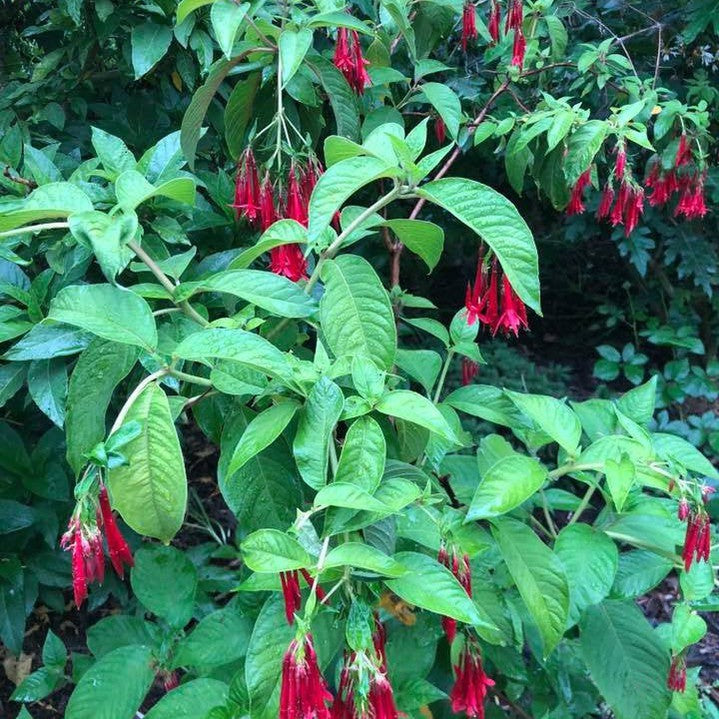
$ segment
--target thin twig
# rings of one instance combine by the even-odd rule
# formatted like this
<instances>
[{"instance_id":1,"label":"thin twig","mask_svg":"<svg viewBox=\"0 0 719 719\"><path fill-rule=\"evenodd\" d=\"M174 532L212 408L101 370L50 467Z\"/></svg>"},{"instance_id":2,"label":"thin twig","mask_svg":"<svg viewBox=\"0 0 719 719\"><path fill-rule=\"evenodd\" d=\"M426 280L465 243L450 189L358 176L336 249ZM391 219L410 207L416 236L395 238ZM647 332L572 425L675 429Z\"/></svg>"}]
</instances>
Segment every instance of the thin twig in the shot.
<instances>
[{"instance_id":1,"label":"thin twig","mask_svg":"<svg viewBox=\"0 0 719 719\"><path fill-rule=\"evenodd\" d=\"M32 190L38 187L38 183L33 180L21 177L22 176L12 174L10 166L6 166L4 170L3 175L11 181L18 184L22 184Z\"/></svg>"}]
</instances>

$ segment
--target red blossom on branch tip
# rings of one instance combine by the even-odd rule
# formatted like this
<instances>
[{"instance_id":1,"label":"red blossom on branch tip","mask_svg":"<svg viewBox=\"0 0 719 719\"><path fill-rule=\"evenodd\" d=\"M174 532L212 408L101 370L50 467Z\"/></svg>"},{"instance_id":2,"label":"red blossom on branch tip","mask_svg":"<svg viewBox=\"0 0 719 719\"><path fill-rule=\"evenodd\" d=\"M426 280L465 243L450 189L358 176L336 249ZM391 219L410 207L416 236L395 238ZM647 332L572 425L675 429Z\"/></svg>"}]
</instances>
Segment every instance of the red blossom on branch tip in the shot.
<instances>
[{"instance_id":1,"label":"red blossom on branch tip","mask_svg":"<svg viewBox=\"0 0 719 719\"><path fill-rule=\"evenodd\" d=\"M583 198L583 193L585 189L591 182L591 168L588 168L579 176L572 189L569 202L566 209L566 214L569 216L583 213L585 209Z\"/></svg>"},{"instance_id":2,"label":"red blossom on branch tip","mask_svg":"<svg viewBox=\"0 0 719 719\"><path fill-rule=\"evenodd\" d=\"M438 116L435 120L434 124L434 128L435 136L439 144L443 144L446 138L446 126L441 116Z\"/></svg>"},{"instance_id":3,"label":"red blossom on branch tip","mask_svg":"<svg viewBox=\"0 0 719 719\"><path fill-rule=\"evenodd\" d=\"M500 8L498 0L491 0L488 21L488 31L494 43L499 42L500 12Z\"/></svg>"},{"instance_id":4,"label":"red blossom on branch tip","mask_svg":"<svg viewBox=\"0 0 719 719\"><path fill-rule=\"evenodd\" d=\"M319 669L311 633L292 640L285 654L282 665L279 719L330 719L330 712L327 705L333 698Z\"/></svg>"},{"instance_id":5,"label":"red blossom on branch tip","mask_svg":"<svg viewBox=\"0 0 719 719\"><path fill-rule=\"evenodd\" d=\"M280 572L280 579L284 602L284 606L286 619L289 625L293 625L295 613L300 609L302 600L297 570L294 571Z\"/></svg>"},{"instance_id":6,"label":"red blossom on branch tip","mask_svg":"<svg viewBox=\"0 0 719 719\"><path fill-rule=\"evenodd\" d=\"M235 183L234 200L232 206L235 210L237 218L244 217L251 226L256 226L259 218L260 204L260 185L257 167L252 149L248 147L243 152L238 162Z\"/></svg>"},{"instance_id":7,"label":"red blossom on branch tip","mask_svg":"<svg viewBox=\"0 0 719 719\"><path fill-rule=\"evenodd\" d=\"M623 220L625 231L625 235L627 238L636 227L644 209L644 190L640 187L631 187L625 204L624 211Z\"/></svg>"},{"instance_id":8,"label":"red blossom on branch tip","mask_svg":"<svg viewBox=\"0 0 719 719\"><path fill-rule=\"evenodd\" d=\"M616 156L614 173L616 178L621 181L624 175L626 166L626 154L625 149L623 145L619 145L617 149L617 154Z\"/></svg>"},{"instance_id":9,"label":"red blossom on branch tip","mask_svg":"<svg viewBox=\"0 0 719 719\"><path fill-rule=\"evenodd\" d=\"M686 688L686 661L683 654L675 655L673 654L667 679L667 688L673 691L684 692Z\"/></svg>"},{"instance_id":10,"label":"red blossom on branch tip","mask_svg":"<svg viewBox=\"0 0 719 719\"><path fill-rule=\"evenodd\" d=\"M706 214L707 210L704 194L704 175L695 174L686 180L681 190L680 198L674 213L675 216L683 215L686 219L693 219L702 217Z\"/></svg>"},{"instance_id":11,"label":"red blossom on branch tip","mask_svg":"<svg viewBox=\"0 0 719 719\"><path fill-rule=\"evenodd\" d=\"M260 226L263 232L270 227L278 219L274 196L274 188L268 171L266 172L259 193L259 208Z\"/></svg>"},{"instance_id":12,"label":"red blossom on branch tip","mask_svg":"<svg viewBox=\"0 0 719 719\"><path fill-rule=\"evenodd\" d=\"M298 168L293 164L290 169L288 180L286 208L284 213L286 218L294 220L306 227L308 222L308 211L307 200L298 176Z\"/></svg>"},{"instance_id":13,"label":"red blossom on branch tip","mask_svg":"<svg viewBox=\"0 0 719 719\"><path fill-rule=\"evenodd\" d=\"M370 78L365 68L370 64L363 56L358 31L340 27L338 31L333 61L338 70L342 73L350 86L358 95L362 95L366 86L370 84Z\"/></svg>"},{"instance_id":14,"label":"red blossom on branch tip","mask_svg":"<svg viewBox=\"0 0 719 719\"><path fill-rule=\"evenodd\" d=\"M521 25L515 30L513 44L512 56L510 64L517 67L521 70L523 66L526 49L526 40Z\"/></svg>"},{"instance_id":15,"label":"red blossom on branch tip","mask_svg":"<svg viewBox=\"0 0 719 719\"><path fill-rule=\"evenodd\" d=\"M521 328L528 329L528 320L525 306L512 287L505 273L503 280L501 312L495 324L493 334L500 330L506 335L513 334L517 337Z\"/></svg>"},{"instance_id":16,"label":"red blossom on branch tip","mask_svg":"<svg viewBox=\"0 0 719 719\"><path fill-rule=\"evenodd\" d=\"M690 510L689 504L686 498L683 497L680 501L678 505L678 509L677 514L679 520L684 521L688 518Z\"/></svg>"},{"instance_id":17,"label":"red blossom on branch tip","mask_svg":"<svg viewBox=\"0 0 719 719\"><path fill-rule=\"evenodd\" d=\"M685 571L689 571L693 561L709 561L711 549L711 522L708 515L702 508L688 514L687 528L686 530L682 555L684 562Z\"/></svg>"},{"instance_id":18,"label":"red blossom on branch tip","mask_svg":"<svg viewBox=\"0 0 719 719\"><path fill-rule=\"evenodd\" d=\"M692 151L686 135L683 132L680 137L677 151L674 162L674 167L677 168L681 167L689 163L692 158Z\"/></svg>"},{"instance_id":19,"label":"red blossom on branch tip","mask_svg":"<svg viewBox=\"0 0 719 719\"><path fill-rule=\"evenodd\" d=\"M471 384L474 378L479 373L479 364L466 357L463 357L461 366L462 376L462 385L465 386Z\"/></svg>"},{"instance_id":20,"label":"red blossom on branch tip","mask_svg":"<svg viewBox=\"0 0 719 719\"><path fill-rule=\"evenodd\" d=\"M276 274L284 276L295 282L301 279L307 279L307 262L302 252L301 246L297 244L286 244L273 248L270 252L270 271Z\"/></svg>"},{"instance_id":21,"label":"red blossom on branch tip","mask_svg":"<svg viewBox=\"0 0 719 719\"><path fill-rule=\"evenodd\" d=\"M124 566L132 567L135 563L129 547L118 527L111 508L107 491L104 485L100 489L99 496L99 502L100 514L111 562L116 573L120 578L124 578Z\"/></svg>"},{"instance_id":22,"label":"red blossom on branch tip","mask_svg":"<svg viewBox=\"0 0 719 719\"><path fill-rule=\"evenodd\" d=\"M608 182L603 189L600 201L596 215L597 219L605 219L609 217L611 211L611 207L614 200L615 194L613 187Z\"/></svg>"},{"instance_id":23,"label":"red blossom on branch tip","mask_svg":"<svg viewBox=\"0 0 719 719\"><path fill-rule=\"evenodd\" d=\"M470 41L474 41L478 38L478 33L476 25L476 14L474 5L470 2L465 2L462 15L462 27L461 40L462 50L465 52Z\"/></svg>"},{"instance_id":24,"label":"red blossom on branch tip","mask_svg":"<svg viewBox=\"0 0 719 719\"><path fill-rule=\"evenodd\" d=\"M474 640L467 638L457 663L454 667L456 679L450 695L451 707L454 713L464 712L470 717L478 717L484 719L485 711L485 704L488 688L494 686L495 682L485 674L482 664L480 651Z\"/></svg>"},{"instance_id":25,"label":"red blossom on branch tip","mask_svg":"<svg viewBox=\"0 0 719 719\"><path fill-rule=\"evenodd\" d=\"M508 33L512 30L522 29L523 21L523 7L522 0L511 0L505 22L505 33Z\"/></svg>"}]
</instances>

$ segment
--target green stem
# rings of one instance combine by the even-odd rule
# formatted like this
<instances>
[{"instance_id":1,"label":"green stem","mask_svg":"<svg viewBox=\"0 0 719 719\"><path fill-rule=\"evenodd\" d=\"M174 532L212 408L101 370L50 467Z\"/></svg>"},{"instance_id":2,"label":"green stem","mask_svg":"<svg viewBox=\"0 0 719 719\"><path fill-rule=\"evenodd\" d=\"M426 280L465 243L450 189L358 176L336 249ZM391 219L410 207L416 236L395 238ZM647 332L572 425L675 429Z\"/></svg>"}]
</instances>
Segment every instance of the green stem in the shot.
<instances>
[{"instance_id":1,"label":"green stem","mask_svg":"<svg viewBox=\"0 0 719 719\"><path fill-rule=\"evenodd\" d=\"M211 387L213 383L209 379L183 372L182 371L170 368L167 373L180 380L207 387Z\"/></svg>"},{"instance_id":2,"label":"green stem","mask_svg":"<svg viewBox=\"0 0 719 719\"><path fill-rule=\"evenodd\" d=\"M208 327L210 323L192 307L188 301L184 301L178 302L174 300L175 286L155 261L144 251L140 245L131 240L127 245L146 266L150 272L154 275L163 287L167 290L176 306L180 309L190 318L204 327Z\"/></svg>"},{"instance_id":3,"label":"green stem","mask_svg":"<svg viewBox=\"0 0 719 719\"><path fill-rule=\"evenodd\" d=\"M66 222L50 222L20 227L5 231L0 233L0 238L10 237L31 232L36 232L54 229L67 229L70 225Z\"/></svg>"},{"instance_id":4,"label":"green stem","mask_svg":"<svg viewBox=\"0 0 719 719\"><path fill-rule=\"evenodd\" d=\"M543 511L544 515L549 531L553 538L556 538L557 534L557 530L550 513L546 497L544 490L542 490L541 493L543 507Z\"/></svg>"},{"instance_id":5,"label":"green stem","mask_svg":"<svg viewBox=\"0 0 719 719\"><path fill-rule=\"evenodd\" d=\"M577 522L577 521L588 506L591 499L598 485L589 486L582 499L579 506L572 516L567 525L570 526Z\"/></svg>"},{"instance_id":6,"label":"green stem","mask_svg":"<svg viewBox=\"0 0 719 719\"><path fill-rule=\"evenodd\" d=\"M166 367L153 373L146 377L139 383L128 397L116 418L111 428L108 436L113 434L123 423L129 411L134 403L147 386L156 380L166 375L169 371Z\"/></svg>"},{"instance_id":7,"label":"green stem","mask_svg":"<svg viewBox=\"0 0 719 719\"><path fill-rule=\"evenodd\" d=\"M454 355L454 352L451 348L448 352L441 372L432 402L436 405L439 401L441 394L448 372L451 361Z\"/></svg>"},{"instance_id":8,"label":"green stem","mask_svg":"<svg viewBox=\"0 0 719 719\"><path fill-rule=\"evenodd\" d=\"M327 259L330 259L336 255L346 238L359 227L370 217L399 196L401 192L401 187L397 185L373 204L358 215L326 250L322 252L315 268L305 287L305 291L308 295L319 279L322 266Z\"/></svg>"},{"instance_id":9,"label":"green stem","mask_svg":"<svg viewBox=\"0 0 719 719\"><path fill-rule=\"evenodd\" d=\"M576 464L569 463L549 472L550 479L556 479L573 472L586 471L603 471L604 466L603 463L598 463Z\"/></svg>"}]
</instances>

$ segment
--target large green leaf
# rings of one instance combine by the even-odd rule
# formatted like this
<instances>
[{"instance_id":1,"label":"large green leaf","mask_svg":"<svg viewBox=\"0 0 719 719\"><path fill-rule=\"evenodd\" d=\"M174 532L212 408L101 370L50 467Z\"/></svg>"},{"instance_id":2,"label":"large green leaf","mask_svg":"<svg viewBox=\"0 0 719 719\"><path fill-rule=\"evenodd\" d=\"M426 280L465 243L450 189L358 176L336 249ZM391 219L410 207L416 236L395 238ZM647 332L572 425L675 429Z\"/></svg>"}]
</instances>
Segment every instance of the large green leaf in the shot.
<instances>
[{"instance_id":1,"label":"large green leaf","mask_svg":"<svg viewBox=\"0 0 719 719\"><path fill-rule=\"evenodd\" d=\"M452 138L456 139L458 135L461 117L462 115L461 104L458 96L448 85L434 82L431 82L422 84L421 89L427 99L439 114L444 122Z\"/></svg>"},{"instance_id":2,"label":"large green leaf","mask_svg":"<svg viewBox=\"0 0 719 719\"><path fill-rule=\"evenodd\" d=\"M562 401L552 397L541 395L527 394L505 390L507 395L521 411L532 419L535 424L569 453L573 454L577 452L582 431L580 420L572 410Z\"/></svg>"},{"instance_id":3,"label":"large green leaf","mask_svg":"<svg viewBox=\"0 0 719 719\"><path fill-rule=\"evenodd\" d=\"M632 603L620 600L606 600L600 604L588 608L580 625L580 638L582 655L592 678L618 719L655 719L665 716L671 697L665 683L669 668L669 653L638 608Z\"/></svg>"},{"instance_id":4,"label":"large green leaf","mask_svg":"<svg viewBox=\"0 0 719 719\"><path fill-rule=\"evenodd\" d=\"M241 544L241 549L244 562L253 571L268 573L275 573L293 570L314 565L314 563L307 552L298 541L284 532L274 529L260 529L249 535Z\"/></svg>"},{"instance_id":5,"label":"large green leaf","mask_svg":"<svg viewBox=\"0 0 719 719\"><path fill-rule=\"evenodd\" d=\"M618 551L614 542L604 533L584 524L575 524L566 527L560 532L555 543L554 550L564 566L570 591L570 603L569 618L572 625L578 621L586 608L603 600L610 593L618 567Z\"/></svg>"},{"instance_id":6,"label":"large green leaf","mask_svg":"<svg viewBox=\"0 0 719 719\"><path fill-rule=\"evenodd\" d=\"M190 335L173 350L175 355L186 360L203 361L214 359L231 360L274 377L290 382L292 381L292 367L284 353L267 340L253 333L238 329L213 328Z\"/></svg>"},{"instance_id":7,"label":"large green leaf","mask_svg":"<svg viewBox=\"0 0 719 719\"><path fill-rule=\"evenodd\" d=\"M226 684L216 679L208 678L197 678L184 683L168 692L144 715L146 719L205 719L212 708L219 706L224 706L228 696L229 690Z\"/></svg>"},{"instance_id":8,"label":"large green leaf","mask_svg":"<svg viewBox=\"0 0 719 719\"><path fill-rule=\"evenodd\" d=\"M65 406L68 388L67 374L65 361L61 358L38 360L31 363L28 371L27 382L30 395L40 410L57 426L62 427L65 419Z\"/></svg>"},{"instance_id":9,"label":"large green leaf","mask_svg":"<svg viewBox=\"0 0 719 719\"><path fill-rule=\"evenodd\" d=\"M67 324L74 325L110 341L138 346L151 353L157 345L157 332L151 308L145 300L133 292L107 284L75 285L62 289L51 302L48 318Z\"/></svg>"},{"instance_id":10,"label":"large green leaf","mask_svg":"<svg viewBox=\"0 0 719 719\"><path fill-rule=\"evenodd\" d=\"M651 551L642 549L638 549L621 553L619 557L618 567L611 593L616 597L634 598L647 593L661 582L672 570L674 565L671 559Z\"/></svg>"},{"instance_id":11,"label":"large green leaf","mask_svg":"<svg viewBox=\"0 0 719 719\"><path fill-rule=\"evenodd\" d=\"M135 170L129 170L122 173L116 180L115 189L118 204L126 212L131 212L139 205L155 197L164 197L189 205L194 205L195 189L194 181L188 177L180 177L171 179L156 187L146 180L143 175Z\"/></svg>"},{"instance_id":12,"label":"large green leaf","mask_svg":"<svg viewBox=\"0 0 719 719\"><path fill-rule=\"evenodd\" d=\"M134 169L137 164L133 155L121 139L96 127L91 128L91 141L96 154L109 178L113 180L122 172Z\"/></svg>"},{"instance_id":13,"label":"large green leaf","mask_svg":"<svg viewBox=\"0 0 719 719\"><path fill-rule=\"evenodd\" d=\"M342 411L344 403L342 392L338 386L326 377L322 377L313 387L305 404L300 411L298 425L293 446L294 455L301 477L312 489L318 489L326 483L330 447L330 443L334 441L333 431Z\"/></svg>"},{"instance_id":14,"label":"large green leaf","mask_svg":"<svg viewBox=\"0 0 719 719\"><path fill-rule=\"evenodd\" d=\"M155 674L150 647L140 645L131 645L119 648L102 657L83 674L68 702L65 714L65 719L132 719L153 682Z\"/></svg>"},{"instance_id":15,"label":"large green leaf","mask_svg":"<svg viewBox=\"0 0 719 719\"><path fill-rule=\"evenodd\" d=\"M225 57L229 59L232 57L233 48L240 27L250 6L250 2L238 3L233 0L215 0L210 11L210 18L215 37Z\"/></svg>"},{"instance_id":16,"label":"large green leaf","mask_svg":"<svg viewBox=\"0 0 719 719\"><path fill-rule=\"evenodd\" d=\"M172 30L169 26L147 21L142 24L134 26L131 33L132 61L135 79L139 79L153 68L166 54L173 36Z\"/></svg>"},{"instance_id":17,"label":"large green leaf","mask_svg":"<svg viewBox=\"0 0 719 719\"><path fill-rule=\"evenodd\" d=\"M416 254L424 261L431 272L440 259L444 245L444 231L440 226L433 223L421 220L405 219L390 219L382 224L389 227L397 236L404 246Z\"/></svg>"},{"instance_id":18,"label":"large green leaf","mask_svg":"<svg viewBox=\"0 0 719 719\"><path fill-rule=\"evenodd\" d=\"M284 604L281 597L275 593L267 599L256 621L248 647L245 663L245 675L250 701L250 719L278 719L280 683L283 656L296 632L296 628L288 625L284 613Z\"/></svg>"},{"instance_id":19,"label":"large green leaf","mask_svg":"<svg viewBox=\"0 0 719 719\"><path fill-rule=\"evenodd\" d=\"M385 393L375 405L376 410L389 416L402 419L425 428L452 443L460 443L455 433L443 415L431 401L422 395L409 390L395 390Z\"/></svg>"},{"instance_id":20,"label":"large green leaf","mask_svg":"<svg viewBox=\"0 0 719 719\"><path fill-rule=\"evenodd\" d=\"M337 134L357 141L360 136L360 118L357 98L344 76L330 61L318 55L312 55L310 66L316 75L327 95L335 117L337 128Z\"/></svg>"},{"instance_id":21,"label":"large green leaf","mask_svg":"<svg viewBox=\"0 0 719 719\"><path fill-rule=\"evenodd\" d=\"M408 571L401 563L372 546L358 542L346 542L328 552L324 566L328 568L339 566L346 566L357 567L390 577L400 577Z\"/></svg>"},{"instance_id":22,"label":"large green leaf","mask_svg":"<svg viewBox=\"0 0 719 719\"><path fill-rule=\"evenodd\" d=\"M176 20L178 25L182 23L188 15L203 6L213 3L216 0L180 0L177 7L177 15Z\"/></svg>"},{"instance_id":23,"label":"large green leaf","mask_svg":"<svg viewBox=\"0 0 719 719\"><path fill-rule=\"evenodd\" d=\"M119 383L129 372L137 361L138 350L133 346L109 342L96 337L80 356L70 378L67 402L66 427L67 459L77 476L84 464L83 454L89 451L105 437L105 415L113 393ZM88 392L88 387L92 387L92 392Z\"/></svg>"},{"instance_id":24,"label":"large green leaf","mask_svg":"<svg viewBox=\"0 0 719 719\"><path fill-rule=\"evenodd\" d=\"M149 545L140 548L135 554L135 562L131 572L131 582L134 593L146 609L167 621L173 627L181 628L189 621L193 612L198 578L196 568L185 554L171 546Z\"/></svg>"},{"instance_id":25,"label":"large green leaf","mask_svg":"<svg viewBox=\"0 0 719 719\"><path fill-rule=\"evenodd\" d=\"M93 203L86 193L74 184L69 182L55 182L40 186L32 192L23 203L22 208L6 212L0 211L0 231L12 229L38 220L56 218L64 218L74 213L93 211Z\"/></svg>"},{"instance_id":26,"label":"large green leaf","mask_svg":"<svg viewBox=\"0 0 719 719\"><path fill-rule=\"evenodd\" d=\"M316 302L295 283L285 277L266 271L246 269L237 269L219 272L196 282L183 283L176 291L176 299L185 299L197 292L222 292L236 296L269 312L281 317L301 318L311 316L317 309Z\"/></svg>"},{"instance_id":27,"label":"large green leaf","mask_svg":"<svg viewBox=\"0 0 719 719\"><path fill-rule=\"evenodd\" d=\"M408 570L405 575L385 582L390 590L406 601L423 609L473 625L481 625L485 624L472 600L451 572L433 558L423 554L412 552L401 552L395 555L395 559Z\"/></svg>"},{"instance_id":28,"label":"large green leaf","mask_svg":"<svg viewBox=\"0 0 719 719\"><path fill-rule=\"evenodd\" d=\"M329 225L334 215L351 196L365 185L377 179L391 177L396 173L396 169L384 160L373 157L353 157L333 164L319 179L312 193L309 205L309 215L308 236L311 241L317 241Z\"/></svg>"},{"instance_id":29,"label":"large green leaf","mask_svg":"<svg viewBox=\"0 0 719 719\"><path fill-rule=\"evenodd\" d=\"M167 397L158 384L152 383L146 387L134 403L126 417L126 422L137 421L142 425L141 434L124 446L122 451L129 463L110 470L108 480L114 506L120 513L129 526L139 533L168 542L181 527L184 517L187 499L187 483L183 458Z\"/></svg>"},{"instance_id":30,"label":"large green leaf","mask_svg":"<svg viewBox=\"0 0 719 719\"><path fill-rule=\"evenodd\" d=\"M537 627L543 642L543 649L545 657L551 653L561 639L567 624L569 604L569 588L563 565L559 558L537 537L527 525L516 520L504 517L496 520L493 532L503 558L529 613Z\"/></svg>"},{"instance_id":31,"label":"large green leaf","mask_svg":"<svg viewBox=\"0 0 719 719\"><path fill-rule=\"evenodd\" d=\"M515 453L500 459L491 465L487 471L483 472L481 480L472 499L466 518L467 522L488 518L504 514L516 508L536 493L542 486L547 478L547 469L535 459L521 454Z\"/></svg>"},{"instance_id":32,"label":"large green leaf","mask_svg":"<svg viewBox=\"0 0 719 719\"><path fill-rule=\"evenodd\" d=\"M501 389L490 385L471 384L459 388L450 393L444 400L445 403L462 412L496 424L513 428L520 428L525 427L529 424L522 414Z\"/></svg>"},{"instance_id":33,"label":"large green leaf","mask_svg":"<svg viewBox=\"0 0 719 719\"><path fill-rule=\"evenodd\" d=\"M320 320L326 340L336 356L362 354L373 360L378 367L389 370L393 365L397 343L396 325L388 294L371 265L361 257L350 255L342 255L325 263L322 270L322 279L325 284L325 291L320 302Z\"/></svg>"},{"instance_id":34,"label":"large green leaf","mask_svg":"<svg viewBox=\"0 0 719 719\"><path fill-rule=\"evenodd\" d=\"M232 91L226 105L224 118L225 130L225 138L232 158L238 158L245 144L245 132L248 123L252 116L254 99L261 82L261 73L252 73L245 79L237 82ZM229 4L234 4L231 0L227 0ZM243 3L240 7L244 7L248 3Z\"/></svg>"},{"instance_id":35,"label":"large green leaf","mask_svg":"<svg viewBox=\"0 0 719 719\"><path fill-rule=\"evenodd\" d=\"M297 31L288 29L283 31L280 35L278 43L279 53L282 69L282 85L285 87L295 74L301 65L308 51L312 44L313 36L312 30L308 28L304 28Z\"/></svg>"},{"instance_id":36,"label":"large green leaf","mask_svg":"<svg viewBox=\"0 0 719 719\"><path fill-rule=\"evenodd\" d=\"M537 313L541 314L537 251L531 231L512 203L493 189L478 182L461 178L444 178L427 183L416 190L418 195L442 207L474 230L495 253L512 286L522 300Z\"/></svg>"},{"instance_id":37,"label":"large green leaf","mask_svg":"<svg viewBox=\"0 0 719 719\"><path fill-rule=\"evenodd\" d=\"M22 361L52 358L76 354L86 348L93 338L91 334L66 325L41 322L33 327L31 331L5 353L4 358L15 361Z\"/></svg>"},{"instance_id":38,"label":"large green leaf","mask_svg":"<svg viewBox=\"0 0 719 719\"><path fill-rule=\"evenodd\" d=\"M384 436L378 423L370 417L366 416L357 419L351 426L346 434L334 481L355 483L371 493L379 486L384 470L386 457L386 444Z\"/></svg>"}]
</instances>

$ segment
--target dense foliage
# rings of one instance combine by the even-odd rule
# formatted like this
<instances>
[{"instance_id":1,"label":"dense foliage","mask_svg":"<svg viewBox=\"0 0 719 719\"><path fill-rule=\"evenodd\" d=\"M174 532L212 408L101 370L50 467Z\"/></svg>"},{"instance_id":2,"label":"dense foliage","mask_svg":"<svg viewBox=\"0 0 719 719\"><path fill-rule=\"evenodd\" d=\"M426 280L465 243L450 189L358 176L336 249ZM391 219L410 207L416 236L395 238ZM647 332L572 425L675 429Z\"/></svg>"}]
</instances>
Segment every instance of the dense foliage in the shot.
<instances>
[{"instance_id":1,"label":"dense foliage","mask_svg":"<svg viewBox=\"0 0 719 719\"><path fill-rule=\"evenodd\" d=\"M716 153L719 4L712 0L664 5L539 0L334 2L39 0L0 7L0 535L0 638L12 656L24 650L26 620L38 606L87 624L83 648L70 654L59 635L47 630L40 667L17 682L9 710L33 717L57 700L67 719L145 717L335 719L503 715L562 718L595 715L637 719L715 716L710 685L690 651L708 630L701 613L718 609L712 554L719 440L717 338ZM599 386L569 401L568 365L588 357ZM671 594L670 615L646 617L638 603L663 581ZM220 452L207 492L193 470L215 446Z\"/></svg>"}]
</instances>

